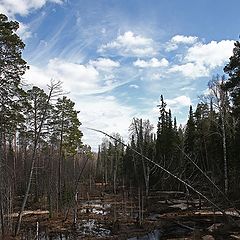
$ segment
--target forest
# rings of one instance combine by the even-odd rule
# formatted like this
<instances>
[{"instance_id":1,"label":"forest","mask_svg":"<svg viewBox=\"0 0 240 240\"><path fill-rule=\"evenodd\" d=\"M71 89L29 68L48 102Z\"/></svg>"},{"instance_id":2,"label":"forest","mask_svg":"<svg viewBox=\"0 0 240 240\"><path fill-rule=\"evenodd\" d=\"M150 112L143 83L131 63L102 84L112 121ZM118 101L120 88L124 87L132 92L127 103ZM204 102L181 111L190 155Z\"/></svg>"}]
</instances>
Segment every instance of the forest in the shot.
<instances>
[{"instance_id":1,"label":"forest","mask_svg":"<svg viewBox=\"0 0 240 240\"><path fill-rule=\"evenodd\" d=\"M75 107L75 103L69 98L58 80L51 80L45 91L37 86L29 86L24 81L24 75L29 66L22 56L25 44L15 32L19 27L18 22L8 20L7 16L0 14L0 221L1 239L81 239L87 236L87 239L160 239L181 239L175 237L190 236L183 239L239 239L240 211L240 199L240 42L236 40L232 55L223 70L225 75L217 75L208 80L208 94L199 97L199 102L195 108L190 105L186 125L179 125L161 94L158 105L159 113L157 126L152 125L148 119L133 118L129 128L129 141L125 143L119 133L106 133L101 129L93 129L104 137L96 154L90 147L82 142L81 120ZM84 227L89 219L94 226L89 233ZM175 230L168 236L169 228L175 225ZM190 215L197 211L199 219ZM176 214L174 218L167 214L172 212ZM211 225L215 225L213 231L208 230ZM178 228L186 230L177 234ZM155 229L167 229L164 233ZM143 236L151 231L149 238ZM155 222L150 216L154 212ZM238 238L233 237L238 234Z\"/></svg>"}]
</instances>

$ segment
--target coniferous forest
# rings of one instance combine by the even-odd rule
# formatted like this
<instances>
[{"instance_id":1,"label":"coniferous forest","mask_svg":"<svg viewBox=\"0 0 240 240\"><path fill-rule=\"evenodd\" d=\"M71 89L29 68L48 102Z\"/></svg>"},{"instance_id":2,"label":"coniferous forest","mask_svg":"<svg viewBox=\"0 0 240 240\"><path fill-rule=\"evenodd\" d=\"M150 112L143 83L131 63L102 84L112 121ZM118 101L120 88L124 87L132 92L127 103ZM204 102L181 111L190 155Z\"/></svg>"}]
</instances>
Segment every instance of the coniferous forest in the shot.
<instances>
[{"instance_id":1,"label":"coniferous forest","mask_svg":"<svg viewBox=\"0 0 240 240\"><path fill-rule=\"evenodd\" d=\"M184 229L185 239L228 239L237 232L239 237L240 181L240 42L236 40L232 55L223 70L225 75L216 75L209 79L208 94L200 97L196 107L190 106L186 124L180 125L161 95L158 106L159 112L157 127L147 119L133 118L129 128L129 142L124 141L118 133L103 133L103 140L95 154L82 140L81 121L73 101L68 97L59 80L49 80L49 84L44 90L36 86L30 86L25 83L23 76L29 66L22 56L25 45L16 32L19 26L18 22L11 21L4 15L0 13L0 166L0 219L1 239L81 239L85 236L91 237L84 228L87 220L95 224L91 229L99 238L124 239L148 239L140 237L151 231L150 239L177 239L177 229ZM197 221L192 215L198 211ZM96 231L97 222L102 225ZM169 225L176 230L170 232ZM174 218L167 214L174 212ZM202 238L210 234L212 238ZM208 229L213 226L212 232ZM92 239L97 239L95 234ZM159 229L165 229L162 233Z\"/></svg>"}]
</instances>

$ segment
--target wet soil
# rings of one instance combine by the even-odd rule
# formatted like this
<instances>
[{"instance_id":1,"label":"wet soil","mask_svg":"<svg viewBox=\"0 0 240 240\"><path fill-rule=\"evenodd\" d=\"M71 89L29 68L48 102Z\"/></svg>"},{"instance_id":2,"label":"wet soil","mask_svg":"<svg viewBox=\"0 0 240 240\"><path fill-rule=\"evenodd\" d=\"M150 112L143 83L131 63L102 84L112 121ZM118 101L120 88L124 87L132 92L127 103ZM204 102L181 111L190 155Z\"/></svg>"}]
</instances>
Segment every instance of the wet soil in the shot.
<instances>
[{"instance_id":1,"label":"wet soil","mask_svg":"<svg viewBox=\"0 0 240 240\"><path fill-rule=\"evenodd\" d=\"M199 199L186 200L181 194L167 193L162 192L160 193L152 193L148 199L142 199L140 204L136 194L126 197L128 195L120 193L116 195L106 193L99 195L92 195L78 200L77 212L77 223L73 225L73 211L70 211L67 220L65 220L65 213L59 214L50 219L45 208L43 214L35 214L34 211L27 214L23 217L22 229L18 239L25 240L36 239L37 221L39 228L38 240L56 240L95 239L124 239L135 240L140 239L144 240L171 239L203 239L207 240L218 239L240 239L240 228L236 225L240 225L240 218L234 210L229 209L227 214L232 215L231 220L225 218L221 212L215 211L203 201L199 204ZM143 207L139 208L143 202Z\"/></svg>"}]
</instances>

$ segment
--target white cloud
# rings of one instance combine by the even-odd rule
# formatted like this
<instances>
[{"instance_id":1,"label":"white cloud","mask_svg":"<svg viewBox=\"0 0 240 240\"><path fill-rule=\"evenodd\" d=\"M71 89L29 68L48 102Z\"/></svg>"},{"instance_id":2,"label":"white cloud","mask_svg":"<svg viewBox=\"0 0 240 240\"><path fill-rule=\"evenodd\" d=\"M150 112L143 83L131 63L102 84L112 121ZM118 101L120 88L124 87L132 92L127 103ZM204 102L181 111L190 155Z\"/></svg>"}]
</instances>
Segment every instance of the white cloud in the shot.
<instances>
[{"instance_id":1,"label":"white cloud","mask_svg":"<svg viewBox=\"0 0 240 240\"><path fill-rule=\"evenodd\" d=\"M190 106L191 104L191 99L187 96L183 95L172 99L167 99L165 100L167 104L170 108L180 108L186 106Z\"/></svg>"},{"instance_id":2,"label":"white cloud","mask_svg":"<svg viewBox=\"0 0 240 240\"><path fill-rule=\"evenodd\" d=\"M47 71L43 71L42 69L32 65L30 65L30 69L26 71L26 72L23 77L26 82L26 83L37 86L46 90L47 89L46 86L50 83L51 77L48 73Z\"/></svg>"},{"instance_id":3,"label":"white cloud","mask_svg":"<svg viewBox=\"0 0 240 240\"><path fill-rule=\"evenodd\" d=\"M210 72L208 68L201 64L193 63L189 62L191 63L188 63L180 65L174 65L169 69L169 73L180 73L184 76L188 78L190 78L194 79L200 77L209 76Z\"/></svg>"},{"instance_id":4,"label":"white cloud","mask_svg":"<svg viewBox=\"0 0 240 240\"><path fill-rule=\"evenodd\" d=\"M150 67L154 68L161 67L167 67L169 64L168 60L165 58L160 59L162 60L158 60L157 58L153 58L148 61L138 59L132 64L135 66L142 68L146 68Z\"/></svg>"},{"instance_id":5,"label":"white cloud","mask_svg":"<svg viewBox=\"0 0 240 240\"><path fill-rule=\"evenodd\" d=\"M119 55L126 55L145 56L151 56L156 54L156 51L154 45L154 41L150 38L146 38L142 36L138 35L135 35L133 32L129 31L122 34L124 35L119 35L115 41L113 41L101 46L98 50L98 52L104 52L108 50L117 50Z\"/></svg>"},{"instance_id":6,"label":"white cloud","mask_svg":"<svg viewBox=\"0 0 240 240\"><path fill-rule=\"evenodd\" d=\"M199 43L194 45L189 48L185 54L182 59L182 64L177 65L173 65L169 70L169 72L180 72L186 77L194 79L194 78L210 76L212 70L216 69L215 68L223 66L228 60L232 53L234 45L234 40L223 40L219 42L213 41L207 44Z\"/></svg>"},{"instance_id":7,"label":"white cloud","mask_svg":"<svg viewBox=\"0 0 240 240\"><path fill-rule=\"evenodd\" d=\"M232 54L232 52L234 45L234 41L232 40L223 40L219 42L213 41L209 42L211 43L205 44L199 43L189 48L186 55L184 59L184 61L193 62L203 65L204 65L212 69L216 67L221 66L227 61Z\"/></svg>"},{"instance_id":8,"label":"white cloud","mask_svg":"<svg viewBox=\"0 0 240 240\"><path fill-rule=\"evenodd\" d=\"M96 90L99 86L99 72L93 67L89 65L85 66L85 65L68 62L58 59L51 59L48 64L48 69L49 75L56 79L58 79L62 81L64 85L64 88L70 91L76 92L77 91L81 92L90 91Z\"/></svg>"},{"instance_id":9,"label":"white cloud","mask_svg":"<svg viewBox=\"0 0 240 240\"><path fill-rule=\"evenodd\" d=\"M196 42L198 39L198 37L194 36L190 36L178 35L174 35L176 36L172 37L171 42L178 44L182 43L183 44L192 44L196 43Z\"/></svg>"},{"instance_id":10,"label":"white cloud","mask_svg":"<svg viewBox=\"0 0 240 240\"><path fill-rule=\"evenodd\" d=\"M62 81L64 90L74 92L78 92L80 93L86 91L93 91L99 88L98 82L99 80L98 78L99 74L97 70L93 67L89 66L85 66L80 64L71 63L58 59L51 59L47 65L44 70L38 67L30 65L30 69L25 72L24 78L30 83L42 87L49 83L50 79L54 79Z\"/></svg>"},{"instance_id":11,"label":"white cloud","mask_svg":"<svg viewBox=\"0 0 240 240\"><path fill-rule=\"evenodd\" d=\"M95 67L100 70L107 71L109 71L120 66L120 63L107 58L99 58L96 60L91 60L90 59L89 64Z\"/></svg>"},{"instance_id":12,"label":"white cloud","mask_svg":"<svg viewBox=\"0 0 240 240\"><path fill-rule=\"evenodd\" d=\"M47 2L51 2L59 4L63 3L63 0L1 0L0 8L0 12L1 12L9 16L10 17L14 17L15 14L19 14L23 16L28 15L30 11L38 9L44 6Z\"/></svg>"},{"instance_id":13,"label":"white cloud","mask_svg":"<svg viewBox=\"0 0 240 240\"><path fill-rule=\"evenodd\" d=\"M102 93L109 91L130 81L129 79L125 81L114 78L116 77L112 74L107 74L105 75L97 70L95 67L89 64L79 64L66 61L58 58L50 59L48 63L43 69L32 65L30 65L30 69L25 72L24 78L30 83L42 87L49 83L50 79L54 79L59 80L63 83L63 89L72 93L80 95L88 95Z\"/></svg>"},{"instance_id":14,"label":"white cloud","mask_svg":"<svg viewBox=\"0 0 240 240\"><path fill-rule=\"evenodd\" d=\"M194 36L175 35L166 45L166 51L172 51L177 49L180 44L191 45L196 43L198 39L198 37Z\"/></svg>"}]
</instances>

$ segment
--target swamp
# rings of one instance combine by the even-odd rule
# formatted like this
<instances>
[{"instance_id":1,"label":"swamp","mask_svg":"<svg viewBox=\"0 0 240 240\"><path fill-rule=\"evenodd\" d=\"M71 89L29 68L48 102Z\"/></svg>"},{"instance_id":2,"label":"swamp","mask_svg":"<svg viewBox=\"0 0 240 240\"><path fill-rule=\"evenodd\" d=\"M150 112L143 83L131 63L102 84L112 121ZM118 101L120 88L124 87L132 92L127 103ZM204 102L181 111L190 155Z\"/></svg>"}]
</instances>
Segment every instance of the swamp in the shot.
<instances>
[{"instance_id":1,"label":"swamp","mask_svg":"<svg viewBox=\"0 0 240 240\"><path fill-rule=\"evenodd\" d=\"M0 0L0 240L76 240L80 239L151 240L213 240L240 239L240 41L235 38L239 35L239 2L218 0L216 5L211 1L148 0Z\"/></svg>"}]
</instances>

